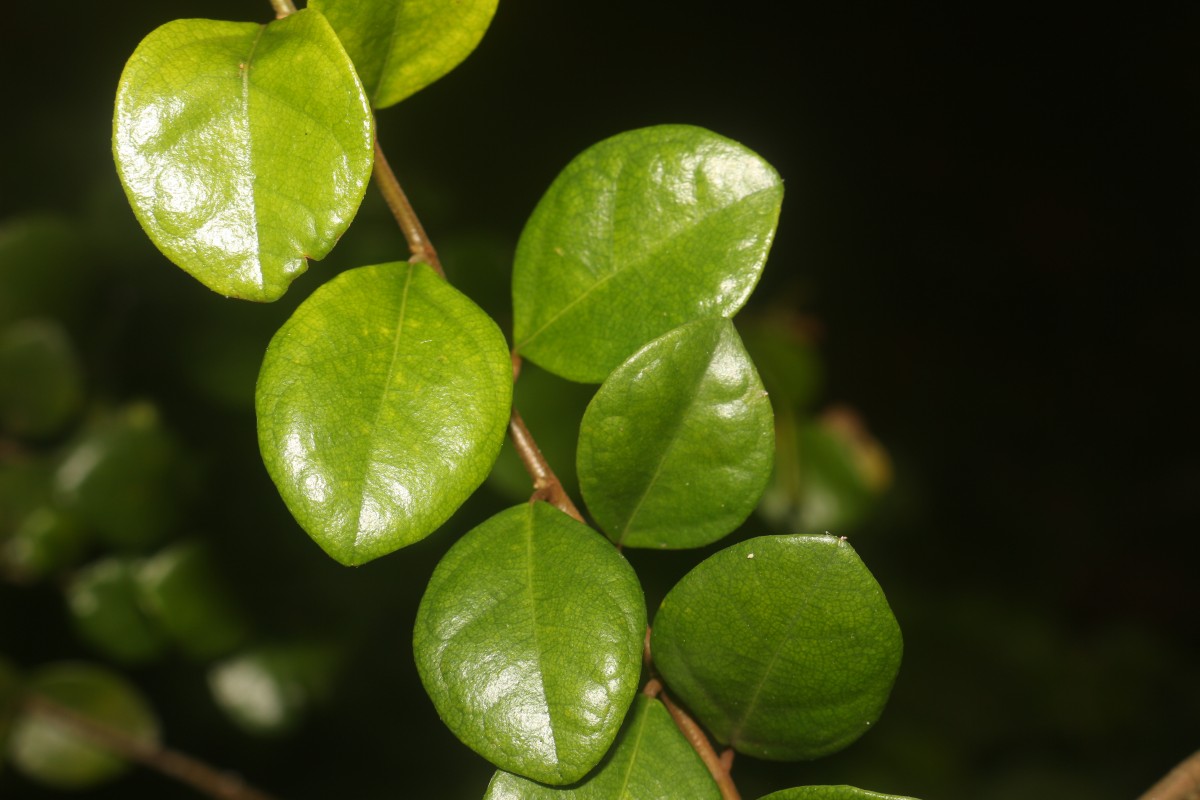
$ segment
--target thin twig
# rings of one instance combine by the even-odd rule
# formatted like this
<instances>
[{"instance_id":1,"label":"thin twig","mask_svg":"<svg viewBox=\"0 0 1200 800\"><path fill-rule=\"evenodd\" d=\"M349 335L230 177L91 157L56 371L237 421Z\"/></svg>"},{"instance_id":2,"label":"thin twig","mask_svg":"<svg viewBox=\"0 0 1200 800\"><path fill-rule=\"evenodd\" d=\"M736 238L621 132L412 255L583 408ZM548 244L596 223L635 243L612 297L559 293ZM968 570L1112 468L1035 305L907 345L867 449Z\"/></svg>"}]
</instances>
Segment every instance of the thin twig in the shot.
<instances>
[{"instance_id":1,"label":"thin twig","mask_svg":"<svg viewBox=\"0 0 1200 800\"><path fill-rule=\"evenodd\" d=\"M376 139L374 175L379 189L405 237L411 252L410 261L426 263L445 279L445 274L437 254L416 214L388 162Z\"/></svg>"},{"instance_id":2,"label":"thin twig","mask_svg":"<svg viewBox=\"0 0 1200 800\"><path fill-rule=\"evenodd\" d=\"M1200 750L1180 763L1160 781L1139 798L1139 800L1200 800Z\"/></svg>"},{"instance_id":3,"label":"thin twig","mask_svg":"<svg viewBox=\"0 0 1200 800\"><path fill-rule=\"evenodd\" d=\"M30 693L23 698L23 707L27 712L39 715L53 721L104 750L127 760L141 764L192 787L201 793L219 800L272 800L271 796L248 785L237 776L217 769L188 755L167 748L155 743L146 742L60 704L40 694Z\"/></svg>"},{"instance_id":4,"label":"thin twig","mask_svg":"<svg viewBox=\"0 0 1200 800\"><path fill-rule=\"evenodd\" d=\"M291 0L270 0L272 6L275 10L277 19L281 19L297 11L296 7Z\"/></svg>"},{"instance_id":5,"label":"thin twig","mask_svg":"<svg viewBox=\"0 0 1200 800\"><path fill-rule=\"evenodd\" d=\"M544 457L515 406L511 413L509 432L514 445L527 471L533 480L534 490L533 500L545 500L582 523L584 519Z\"/></svg>"}]
</instances>

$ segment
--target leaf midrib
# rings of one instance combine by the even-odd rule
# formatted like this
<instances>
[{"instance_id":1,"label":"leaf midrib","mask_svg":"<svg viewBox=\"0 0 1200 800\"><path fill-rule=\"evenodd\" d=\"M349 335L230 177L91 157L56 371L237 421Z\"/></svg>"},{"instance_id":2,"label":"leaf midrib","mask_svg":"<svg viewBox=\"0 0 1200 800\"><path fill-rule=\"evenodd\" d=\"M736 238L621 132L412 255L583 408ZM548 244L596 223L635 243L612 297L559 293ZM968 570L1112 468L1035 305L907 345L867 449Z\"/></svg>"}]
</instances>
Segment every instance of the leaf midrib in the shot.
<instances>
[{"instance_id":1,"label":"leaf midrib","mask_svg":"<svg viewBox=\"0 0 1200 800\"><path fill-rule=\"evenodd\" d=\"M711 211L700 217L691 224L660 239L653 246L645 248L639 257L623 262L602 277L552 315L551 318L517 344L513 349L519 351L543 334L556 323L558 319L582 302L599 288L614 278L641 267L652 260L655 255L670 243L693 231L711 218L733 210L776 188L768 186L741 197L734 202ZM610 246L609 264L616 262L615 247L615 237L611 234L614 226L610 224L607 239ZM580 260L583 265L594 274L593 265L589 262Z\"/></svg>"},{"instance_id":2,"label":"leaf midrib","mask_svg":"<svg viewBox=\"0 0 1200 800\"><path fill-rule=\"evenodd\" d=\"M392 347L392 353L385 381L378 401L370 430L374 432L381 430L380 423L386 404L387 397L392 390L393 378L396 372L396 365L400 358L400 348L406 317L409 291L414 279L415 269L412 265L407 265ZM356 552L364 538L365 533L362 529L362 517L366 492L367 473L375 462L373 456L377 449L374 436L372 442L364 457L359 481L360 493L355 525L355 539L351 549Z\"/></svg>"}]
</instances>

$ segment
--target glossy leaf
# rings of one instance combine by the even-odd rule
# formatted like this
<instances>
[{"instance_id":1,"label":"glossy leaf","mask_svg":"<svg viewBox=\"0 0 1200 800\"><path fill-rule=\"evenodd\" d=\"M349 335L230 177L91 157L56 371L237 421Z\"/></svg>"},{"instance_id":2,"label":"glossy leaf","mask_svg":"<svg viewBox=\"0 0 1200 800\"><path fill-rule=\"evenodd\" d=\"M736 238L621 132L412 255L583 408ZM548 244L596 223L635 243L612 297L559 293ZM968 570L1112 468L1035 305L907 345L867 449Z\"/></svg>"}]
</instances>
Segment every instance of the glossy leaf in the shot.
<instances>
[{"instance_id":1,"label":"glossy leaf","mask_svg":"<svg viewBox=\"0 0 1200 800\"><path fill-rule=\"evenodd\" d=\"M673 695L683 700L717 739L746 754L774 760L812 759L839 750L866 732L882 712L899 667L902 648L900 630L877 583L847 541L831 536L768 536L747 540L718 552L693 569L666 596L654 620L651 644L654 662Z\"/></svg>"},{"instance_id":2,"label":"glossy leaf","mask_svg":"<svg viewBox=\"0 0 1200 800\"><path fill-rule=\"evenodd\" d=\"M226 659L214 665L208 674L208 683L216 703L239 726L252 734L276 736L292 731L327 692L336 663L336 654L330 647L308 644L260 646Z\"/></svg>"},{"instance_id":3,"label":"glossy leaf","mask_svg":"<svg viewBox=\"0 0 1200 800\"><path fill-rule=\"evenodd\" d=\"M9 753L15 767L32 780L60 789L79 790L110 780L127 770L127 763L93 744L47 714L27 710L15 719L9 743ZM45 667L32 675L26 687L28 691L120 731L142 743L151 744L158 740L158 725L152 710L138 692L122 678L104 669L84 663L61 663Z\"/></svg>"},{"instance_id":4,"label":"glossy leaf","mask_svg":"<svg viewBox=\"0 0 1200 800\"><path fill-rule=\"evenodd\" d=\"M789 789L771 793L760 800L915 800L914 798L873 792L844 785L836 786L808 786Z\"/></svg>"},{"instance_id":5,"label":"glossy leaf","mask_svg":"<svg viewBox=\"0 0 1200 800\"><path fill-rule=\"evenodd\" d=\"M198 542L184 541L165 549L143 563L137 577L144 606L156 622L185 653L199 660L207 660L227 654L249 636L249 623L222 578L206 547Z\"/></svg>"},{"instance_id":6,"label":"glossy leaf","mask_svg":"<svg viewBox=\"0 0 1200 800\"><path fill-rule=\"evenodd\" d=\"M774 233L782 197L782 180L769 164L745 147L700 127L669 125L630 131L599 143L576 158L557 177L532 214L520 238L514 264L513 295L515 349L548 370L575 381L598 382L645 343L685 322L704 317L733 315L743 305L759 279Z\"/></svg>"},{"instance_id":7,"label":"glossy leaf","mask_svg":"<svg viewBox=\"0 0 1200 800\"><path fill-rule=\"evenodd\" d=\"M324 14L336 32L354 63L373 107L380 109L393 105L445 75L465 59L478 45L489 25L496 9L497 0L458 0L450 4L443 0L314 0L307 6Z\"/></svg>"},{"instance_id":8,"label":"glossy leaf","mask_svg":"<svg viewBox=\"0 0 1200 800\"><path fill-rule=\"evenodd\" d=\"M592 516L613 541L624 546L670 548L699 547L721 538L739 526L753 510L771 474L774 449L773 419L769 400L731 322L718 318L696 321L673 330L642 348L608 377L587 408L580 430L578 464L581 489Z\"/></svg>"},{"instance_id":9,"label":"glossy leaf","mask_svg":"<svg viewBox=\"0 0 1200 800\"><path fill-rule=\"evenodd\" d=\"M467 745L504 770L547 783L562 784L579 780L600 761L615 737L636 690L645 626L644 600L636 575L622 556L595 532L545 503L526 503L497 514L456 542L436 568L417 612L413 648L422 682L447 726Z\"/></svg>"},{"instance_id":10,"label":"glossy leaf","mask_svg":"<svg viewBox=\"0 0 1200 800\"><path fill-rule=\"evenodd\" d=\"M148 235L166 256L217 293L251 300L276 300L307 267L306 259L325 256L350 223L362 199L373 165L373 118L363 89L335 33L319 12L304 10L265 25L194 19L170 21L144 38L126 65L118 87L113 132L113 148L118 171L133 210Z\"/></svg>"},{"instance_id":11,"label":"glossy leaf","mask_svg":"<svg viewBox=\"0 0 1200 800\"><path fill-rule=\"evenodd\" d=\"M60 432L79 411L83 398L83 375L72 345L61 325L51 319L32 319L15 324L0 332L0 430L22 437L44 437Z\"/></svg>"},{"instance_id":12,"label":"glossy leaf","mask_svg":"<svg viewBox=\"0 0 1200 800\"><path fill-rule=\"evenodd\" d=\"M658 701L640 694L611 751L597 770L580 784L564 787L551 787L502 771L495 773L483 800L661 800L676 798L691 800L720 800L721 793L700 758L680 732L663 705Z\"/></svg>"},{"instance_id":13,"label":"glossy leaf","mask_svg":"<svg viewBox=\"0 0 1200 800\"><path fill-rule=\"evenodd\" d=\"M64 592L70 614L80 635L107 656L125 663L144 663L164 653L168 642L160 627L146 612L143 606L138 574L140 563L134 560L113 557L94 562L76 572L69 581Z\"/></svg>"},{"instance_id":14,"label":"glossy leaf","mask_svg":"<svg viewBox=\"0 0 1200 800\"><path fill-rule=\"evenodd\" d=\"M266 467L296 520L328 554L343 564L361 564L420 540L440 526L482 482L496 459L511 411L512 370L506 342L493 320L424 264L393 263L351 270L326 283L302 304L271 341L259 377L256 400L260 447Z\"/></svg>"},{"instance_id":15,"label":"glossy leaf","mask_svg":"<svg viewBox=\"0 0 1200 800\"><path fill-rule=\"evenodd\" d=\"M141 549L161 541L172 532L181 515L180 503L185 485L182 459L177 442L161 423L156 408L139 402L95 421L71 447L58 469L55 478L55 498L109 544L122 549Z\"/></svg>"}]
</instances>

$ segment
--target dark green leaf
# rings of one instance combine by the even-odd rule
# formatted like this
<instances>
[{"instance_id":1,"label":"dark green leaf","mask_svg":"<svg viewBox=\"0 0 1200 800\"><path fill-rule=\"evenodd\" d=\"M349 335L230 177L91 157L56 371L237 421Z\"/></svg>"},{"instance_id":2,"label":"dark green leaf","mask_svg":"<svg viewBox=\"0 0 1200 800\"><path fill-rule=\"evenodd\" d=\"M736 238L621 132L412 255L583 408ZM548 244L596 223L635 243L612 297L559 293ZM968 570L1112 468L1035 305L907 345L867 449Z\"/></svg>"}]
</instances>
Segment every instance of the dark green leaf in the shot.
<instances>
[{"instance_id":1,"label":"dark green leaf","mask_svg":"<svg viewBox=\"0 0 1200 800\"><path fill-rule=\"evenodd\" d=\"M443 76L464 60L476 47L490 24L498 0L457 0L450 4L442 0L314 0L307 7L322 12L335 30L353 61L373 107L380 109L395 104Z\"/></svg>"},{"instance_id":2,"label":"dark green leaf","mask_svg":"<svg viewBox=\"0 0 1200 800\"><path fill-rule=\"evenodd\" d=\"M870 512L878 496L890 482L891 467L886 451L869 433L856 414L846 408L834 408L815 420L805 419L790 411L779 412L776 419L778 436L773 481L761 501L762 515L773 524L783 527L843 533L858 523Z\"/></svg>"},{"instance_id":3,"label":"dark green leaf","mask_svg":"<svg viewBox=\"0 0 1200 800\"><path fill-rule=\"evenodd\" d=\"M211 289L225 295L260 301L276 300L306 267L306 259L326 256L351 221L363 197L373 164L373 116L349 58L321 13L304 10L265 25L194 19L172 21L146 36L127 63L118 87L113 132L114 156L128 199L145 231L164 254Z\"/></svg>"},{"instance_id":4,"label":"dark green leaf","mask_svg":"<svg viewBox=\"0 0 1200 800\"><path fill-rule=\"evenodd\" d=\"M637 687L645 627L644 599L636 575L622 556L598 534L545 503L527 503L501 512L470 532L451 548L435 570L417 613L413 647L421 678L444 722L462 741L502 769L546 783L563 784L579 780L596 765L614 740Z\"/></svg>"},{"instance_id":5,"label":"dark green leaf","mask_svg":"<svg viewBox=\"0 0 1200 800\"><path fill-rule=\"evenodd\" d=\"M50 714L26 709L15 719L9 743L9 753L15 767L31 779L59 789L78 790L104 782L126 771L127 763L83 738ZM32 675L26 687L27 691L119 731L143 743L152 744L158 740L158 725L152 710L138 692L122 678L104 669L84 663L62 663L45 667Z\"/></svg>"},{"instance_id":6,"label":"dark green leaf","mask_svg":"<svg viewBox=\"0 0 1200 800\"><path fill-rule=\"evenodd\" d=\"M721 741L744 753L774 760L811 759L839 750L865 733L881 714L899 667L902 648L900 630L877 583L847 542L832 536L770 536L751 539L722 550L697 566L668 593L655 617L651 644L655 663L671 691L689 705L701 722Z\"/></svg>"},{"instance_id":7,"label":"dark green leaf","mask_svg":"<svg viewBox=\"0 0 1200 800\"><path fill-rule=\"evenodd\" d=\"M279 735L291 731L327 692L337 660L335 651L330 647L311 644L261 646L226 659L213 666L209 673L208 682L215 701L236 724L252 733L262 735Z\"/></svg>"},{"instance_id":8,"label":"dark green leaf","mask_svg":"<svg viewBox=\"0 0 1200 800\"><path fill-rule=\"evenodd\" d=\"M0 772L3 772L4 760L3 755L8 751L8 738L19 700L20 692L22 688L22 680L14 665L0 655Z\"/></svg>"},{"instance_id":9,"label":"dark green leaf","mask_svg":"<svg viewBox=\"0 0 1200 800\"><path fill-rule=\"evenodd\" d=\"M680 732L663 704L640 694L613 747L598 769L583 782L569 787L551 787L502 771L497 772L491 782L484 800L664 800L671 797L686 800L720 800L721 793L700 758Z\"/></svg>"},{"instance_id":10,"label":"dark green leaf","mask_svg":"<svg viewBox=\"0 0 1200 800\"><path fill-rule=\"evenodd\" d=\"M147 615L142 603L141 589L137 577L141 562L120 558L108 558L93 563L75 573L68 583L64 592L68 607L76 626L83 638L113 659L128 663L139 663L154 659L166 649L167 641L160 627Z\"/></svg>"},{"instance_id":11,"label":"dark green leaf","mask_svg":"<svg viewBox=\"0 0 1200 800\"><path fill-rule=\"evenodd\" d=\"M915 800L914 798L876 793L843 785L837 786L808 786L789 789L772 793L759 800Z\"/></svg>"},{"instance_id":12,"label":"dark green leaf","mask_svg":"<svg viewBox=\"0 0 1200 800\"><path fill-rule=\"evenodd\" d=\"M31 317L73 318L87 301L94 265L90 261L77 223L59 216L33 215L8 220L0 225L0 325Z\"/></svg>"},{"instance_id":13,"label":"dark green leaf","mask_svg":"<svg viewBox=\"0 0 1200 800\"><path fill-rule=\"evenodd\" d=\"M331 556L343 564L360 564L422 539L442 524L483 481L495 460L505 432L511 406L512 370L505 339L489 316L423 264L394 263L356 269L337 276L312 294L273 338L263 362L256 395L260 447L267 469L292 513L312 538Z\"/></svg>"},{"instance_id":14,"label":"dark green leaf","mask_svg":"<svg viewBox=\"0 0 1200 800\"><path fill-rule=\"evenodd\" d=\"M744 304L760 276L773 236L782 197L782 180L766 162L745 147L699 127L669 125L631 131L600 142L573 160L554 181L525 225L514 261L513 294L515 349L548 370L575 381L598 382L645 343L679 325L698 318L733 314Z\"/></svg>"},{"instance_id":15,"label":"dark green leaf","mask_svg":"<svg viewBox=\"0 0 1200 800\"><path fill-rule=\"evenodd\" d=\"M580 430L578 465L581 488L590 512L613 541L624 546L670 548L699 547L721 538L739 526L753 510L771 474L774 438L771 404L731 322L720 318L700 320L677 328L642 348L608 377L587 408Z\"/></svg>"},{"instance_id":16,"label":"dark green leaf","mask_svg":"<svg viewBox=\"0 0 1200 800\"><path fill-rule=\"evenodd\" d=\"M171 533L179 518L183 479L182 465L178 445L161 423L155 407L139 403L123 409L117 414L97 420L68 452L55 476L56 499L110 544L118 548L139 549L158 542Z\"/></svg>"},{"instance_id":17,"label":"dark green leaf","mask_svg":"<svg viewBox=\"0 0 1200 800\"><path fill-rule=\"evenodd\" d=\"M204 545L194 542L182 542L162 551L144 562L138 575L142 598L148 612L184 652L199 660L206 660L224 655L240 644L249 635L249 624L221 577Z\"/></svg>"},{"instance_id":18,"label":"dark green leaf","mask_svg":"<svg viewBox=\"0 0 1200 800\"><path fill-rule=\"evenodd\" d=\"M22 437L41 437L58 433L71 421L80 408L83 397L83 380L82 371L67 335L60 324L51 319L33 319L14 324L0 333L0 430Z\"/></svg>"},{"instance_id":19,"label":"dark green leaf","mask_svg":"<svg viewBox=\"0 0 1200 800\"><path fill-rule=\"evenodd\" d=\"M45 506L32 511L16 529L10 538L0 543L0 570L23 582L39 580L73 565L83 555L90 536L73 515Z\"/></svg>"}]
</instances>

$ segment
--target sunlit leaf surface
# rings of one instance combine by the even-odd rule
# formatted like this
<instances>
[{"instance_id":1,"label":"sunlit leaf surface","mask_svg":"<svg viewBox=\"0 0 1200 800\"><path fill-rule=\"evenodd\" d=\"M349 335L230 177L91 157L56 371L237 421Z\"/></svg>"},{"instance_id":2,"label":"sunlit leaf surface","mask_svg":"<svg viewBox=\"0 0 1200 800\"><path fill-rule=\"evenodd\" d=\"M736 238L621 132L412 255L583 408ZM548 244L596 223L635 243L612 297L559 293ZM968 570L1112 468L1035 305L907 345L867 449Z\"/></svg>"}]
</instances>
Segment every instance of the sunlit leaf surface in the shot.
<instances>
[{"instance_id":1,"label":"sunlit leaf surface","mask_svg":"<svg viewBox=\"0 0 1200 800\"><path fill-rule=\"evenodd\" d=\"M419 608L414 633L414 653L422 681L446 725L466 744L503 770L543 782L563 785L580 779L599 762L616 736L636 690L645 628L645 607L640 584L630 565L602 536L545 503L526 503L499 513L469 533L451 548L435 570Z\"/></svg>"},{"instance_id":2,"label":"sunlit leaf surface","mask_svg":"<svg viewBox=\"0 0 1200 800\"><path fill-rule=\"evenodd\" d=\"M663 800L668 797L695 800L719 800L721 794L704 764L681 733L661 703L643 695L636 698L634 706L611 751L596 771L576 785L557 787L548 786L502 771L496 772L483 800Z\"/></svg>"},{"instance_id":3,"label":"sunlit leaf surface","mask_svg":"<svg viewBox=\"0 0 1200 800\"><path fill-rule=\"evenodd\" d=\"M499 451L511 409L512 369L505 339L492 319L424 264L393 263L350 270L321 286L298 309L272 340L263 361L256 392L259 441L264 462L289 509L304 529L331 556L343 564L361 564L424 538L442 524L485 479Z\"/></svg>"},{"instance_id":4,"label":"sunlit leaf surface","mask_svg":"<svg viewBox=\"0 0 1200 800\"><path fill-rule=\"evenodd\" d=\"M670 331L641 349L608 377L587 408L580 430L578 465L581 488L591 514L613 541L625 546L668 548L698 547L719 539L739 526L755 507L771 473L773 454L773 421L770 402L731 322L722 318L700 320Z\"/></svg>"},{"instance_id":5,"label":"sunlit leaf surface","mask_svg":"<svg viewBox=\"0 0 1200 800\"><path fill-rule=\"evenodd\" d=\"M335 30L353 61L373 106L378 109L393 105L443 76L464 60L478 46L496 10L498 0L314 0L307 7L323 12Z\"/></svg>"},{"instance_id":6,"label":"sunlit leaf surface","mask_svg":"<svg viewBox=\"0 0 1200 800\"><path fill-rule=\"evenodd\" d=\"M175 20L147 35L129 60L119 82L113 128L113 155L130 204L146 232L164 254L211 289L225 295L259 301L276 300L307 267L306 259L326 256L351 221L363 197L373 164L373 118L364 91L338 38L319 11L305 10L265 25L195 19Z\"/></svg>"},{"instance_id":7,"label":"sunlit leaf surface","mask_svg":"<svg viewBox=\"0 0 1200 800\"><path fill-rule=\"evenodd\" d=\"M544 368L574 381L598 382L646 342L683 323L708 316L731 316L743 305L759 279L775 230L783 193L781 177L760 157L740 144L698 127L665 125L626 132L599 143L578 156L558 176L538 204L523 230L513 266L514 348Z\"/></svg>"}]
</instances>

